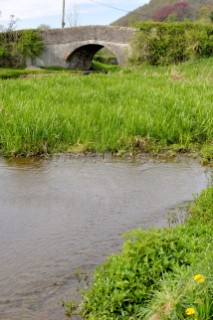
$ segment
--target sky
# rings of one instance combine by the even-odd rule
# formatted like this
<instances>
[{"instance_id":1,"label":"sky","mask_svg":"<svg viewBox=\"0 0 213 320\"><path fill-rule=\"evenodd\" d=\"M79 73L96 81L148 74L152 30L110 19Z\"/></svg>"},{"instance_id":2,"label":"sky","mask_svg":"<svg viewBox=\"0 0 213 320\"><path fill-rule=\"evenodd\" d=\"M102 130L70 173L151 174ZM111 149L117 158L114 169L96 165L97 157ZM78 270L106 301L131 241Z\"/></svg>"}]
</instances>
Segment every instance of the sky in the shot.
<instances>
[{"instance_id":1,"label":"sky","mask_svg":"<svg viewBox=\"0 0 213 320\"><path fill-rule=\"evenodd\" d=\"M50 26L52 28L60 28L62 23L62 0L0 0L0 9L1 13L0 20L0 25L7 26L11 15L14 15L17 20L16 28L21 29L36 28L43 24ZM65 27L69 27L75 24L79 25L106 25L111 23L121 17L125 15L125 12L113 9L94 2L91 0L65 0ZM121 9L131 11L149 2L149 0L97 0L98 2Z\"/></svg>"}]
</instances>

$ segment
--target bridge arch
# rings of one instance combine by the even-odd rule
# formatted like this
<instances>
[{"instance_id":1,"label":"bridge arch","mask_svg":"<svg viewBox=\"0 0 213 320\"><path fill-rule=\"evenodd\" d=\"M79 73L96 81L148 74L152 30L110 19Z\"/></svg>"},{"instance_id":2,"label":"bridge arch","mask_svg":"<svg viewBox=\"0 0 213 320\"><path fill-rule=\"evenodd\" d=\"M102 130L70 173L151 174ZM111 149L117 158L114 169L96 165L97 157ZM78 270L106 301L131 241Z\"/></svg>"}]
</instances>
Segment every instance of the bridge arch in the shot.
<instances>
[{"instance_id":1,"label":"bridge arch","mask_svg":"<svg viewBox=\"0 0 213 320\"><path fill-rule=\"evenodd\" d=\"M98 41L89 41L87 42L83 42L72 45L72 47L71 51L69 55L66 55L66 62L67 68L84 70L88 70L91 69L92 63L93 58L97 52L103 48L105 48L109 50L114 55L116 59L118 64L122 63L121 54L115 47L111 45L113 44L108 44Z\"/></svg>"}]
</instances>

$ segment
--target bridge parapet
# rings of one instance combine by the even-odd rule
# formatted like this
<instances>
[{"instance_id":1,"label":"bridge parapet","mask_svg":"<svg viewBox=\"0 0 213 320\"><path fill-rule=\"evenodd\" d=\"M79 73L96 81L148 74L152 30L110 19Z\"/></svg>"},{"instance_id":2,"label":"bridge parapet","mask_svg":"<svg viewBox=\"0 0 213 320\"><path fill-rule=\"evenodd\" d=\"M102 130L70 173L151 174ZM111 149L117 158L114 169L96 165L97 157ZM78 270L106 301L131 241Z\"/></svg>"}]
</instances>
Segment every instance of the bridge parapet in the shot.
<instances>
[{"instance_id":1,"label":"bridge parapet","mask_svg":"<svg viewBox=\"0 0 213 320\"><path fill-rule=\"evenodd\" d=\"M58 29L42 30L42 36L44 40L45 44L49 45L54 44L63 44L82 41L93 40L97 40L110 42L121 43L129 43L131 38L137 31L137 29L131 28L122 27L104 26L81 26L77 27L67 28L62 29Z\"/></svg>"}]
</instances>

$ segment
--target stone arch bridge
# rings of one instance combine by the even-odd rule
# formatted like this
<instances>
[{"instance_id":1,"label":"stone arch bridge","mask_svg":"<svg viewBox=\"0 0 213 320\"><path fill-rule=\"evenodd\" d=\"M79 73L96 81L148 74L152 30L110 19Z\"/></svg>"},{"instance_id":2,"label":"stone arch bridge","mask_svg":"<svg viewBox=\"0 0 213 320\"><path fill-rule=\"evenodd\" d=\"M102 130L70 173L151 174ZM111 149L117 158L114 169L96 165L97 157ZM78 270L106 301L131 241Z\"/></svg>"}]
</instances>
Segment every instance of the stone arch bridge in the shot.
<instances>
[{"instance_id":1,"label":"stone arch bridge","mask_svg":"<svg viewBox=\"0 0 213 320\"><path fill-rule=\"evenodd\" d=\"M76 27L61 29L42 30L42 35L44 43L44 49L40 57L28 62L27 65L32 64L39 67L44 66L60 66L66 68L85 70L90 70L93 57L101 48L107 48L114 54L117 60L118 64L123 65L131 52L130 41L132 37L137 31L137 29L121 27L105 26L83 26L81 27Z\"/></svg>"}]
</instances>

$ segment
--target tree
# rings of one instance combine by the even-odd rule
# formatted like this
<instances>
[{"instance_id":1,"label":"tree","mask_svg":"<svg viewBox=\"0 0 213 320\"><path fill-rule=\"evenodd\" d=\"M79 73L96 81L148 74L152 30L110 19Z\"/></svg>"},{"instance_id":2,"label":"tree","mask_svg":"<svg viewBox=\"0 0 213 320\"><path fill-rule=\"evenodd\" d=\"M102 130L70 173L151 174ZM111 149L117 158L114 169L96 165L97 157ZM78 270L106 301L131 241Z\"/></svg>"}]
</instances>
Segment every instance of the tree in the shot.
<instances>
[{"instance_id":1,"label":"tree","mask_svg":"<svg viewBox=\"0 0 213 320\"><path fill-rule=\"evenodd\" d=\"M37 28L37 29L44 30L49 30L50 28L50 26L46 24L40 24Z\"/></svg>"},{"instance_id":2,"label":"tree","mask_svg":"<svg viewBox=\"0 0 213 320\"><path fill-rule=\"evenodd\" d=\"M171 14L167 17L167 22L177 22L178 20L177 12L176 14L175 12Z\"/></svg>"},{"instance_id":3,"label":"tree","mask_svg":"<svg viewBox=\"0 0 213 320\"><path fill-rule=\"evenodd\" d=\"M7 31L11 31L12 32L16 29L17 25L17 22L20 20L14 16L16 15L10 15L10 19L7 29Z\"/></svg>"},{"instance_id":4,"label":"tree","mask_svg":"<svg viewBox=\"0 0 213 320\"><path fill-rule=\"evenodd\" d=\"M162 22L165 21L183 21L187 19L191 19L192 17L192 11L191 4L187 2L183 1L179 2L174 3L176 4L164 6L160 8L160 9L156 11L153 17L153 20Z\"/></svg>"},{"instance_id":5,"label":"tree","mask_svg":"<svg viewBox=\"0 0 213 320\"><path fill-rule=\"evenodd\" d=\"M76 27L78 24L79 15L78 8L76 5L73 5L70 9L68 15L67 14L67 19L69 27Z\"/></svg>"},{"instance_id":6,"label":"tree","mask_svg":"<svg viewBox=\"0 0 213 320\"><path fill-rule=\"evenodd\" d=\"M162 7L158 10L157 10L153 16L153 20L155 21L159 21L162 22L166 20L168 16L172 14L174 11L174 10L173 6L169 5L167 6Z\"/></svg>"},{"instance_id":7,"label":"tree","mask_svg":"<svg viewBox=\"0 0 213 320\"><path fill-rule=\"evenodd\" d=\"M0 35L0 66L10 67L17 64L17 60L18 62L20 60L20 56L17 52L16 43L18 39L18 33L16 32L15 31L18 19L13 15L10 15L10 20L6 29L3 25L2 30L2 31Z\"/></svg>"},{"instance_id":8,"label":"tree","mask_svg":"<svg viewBox=\"0 0 213 320\"><path fill-rule=\"evenodd\" d=\"M210 13L210 19L213 24L213 9Z\"/></svg>"},{"instance_id":9,"label":"tree","mask_svg":"<svg viewBox=\"0 0 213 320\"><path fill-rule=\"evenodd\" d=\"M3 29L3 25L0 25L0 33ZM1 10L0 12L0 18L1 16Z\"/></svg>"},{"instance_id":10,"label":"tree","mask_svg":"<svg viewBox=\"0 0 213 320\"><path fill-rule=\"evenodd\" d=\"M199 19L200 21L205 23L206 21L206 23L210 22L211 18L211 15L210 17L212 8L211 6L204 6L200 8L199 13Z\"/></svg>"},{"instance_id":11,"label":"tree","mask_svg":"<svg viewBox=\"0 0 213 320\"><path fill-rule=\"evenodd\" d=\"M178 2L174 4L174 11L177 15L177 21L183 21L187 19L190 19L191 17L191 7L190 3L186 2L185 2L181 1L183 2Z\"/></svg>"}]
</instances>

